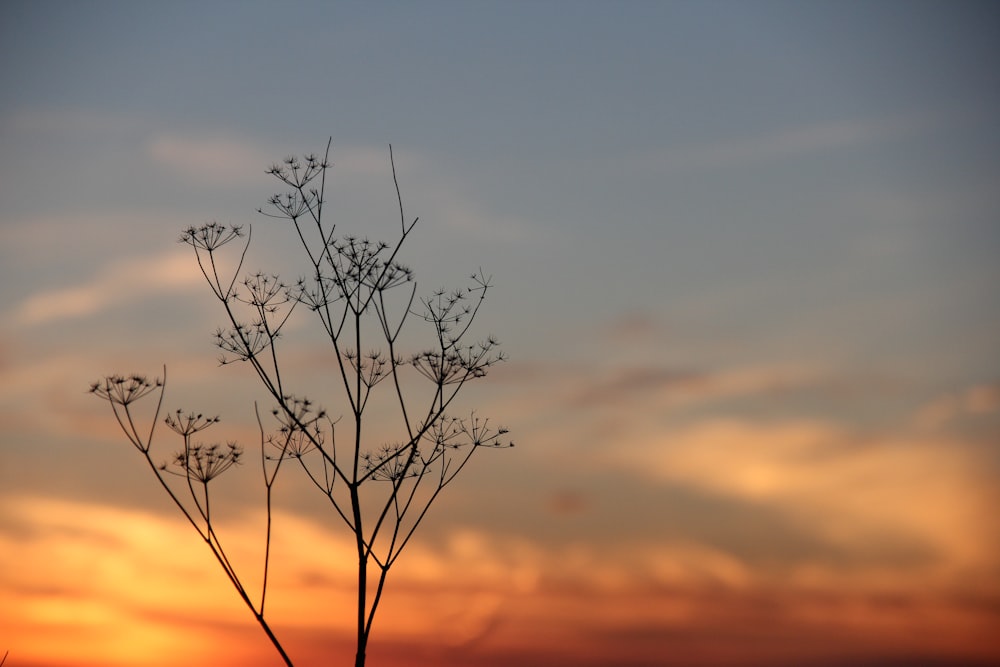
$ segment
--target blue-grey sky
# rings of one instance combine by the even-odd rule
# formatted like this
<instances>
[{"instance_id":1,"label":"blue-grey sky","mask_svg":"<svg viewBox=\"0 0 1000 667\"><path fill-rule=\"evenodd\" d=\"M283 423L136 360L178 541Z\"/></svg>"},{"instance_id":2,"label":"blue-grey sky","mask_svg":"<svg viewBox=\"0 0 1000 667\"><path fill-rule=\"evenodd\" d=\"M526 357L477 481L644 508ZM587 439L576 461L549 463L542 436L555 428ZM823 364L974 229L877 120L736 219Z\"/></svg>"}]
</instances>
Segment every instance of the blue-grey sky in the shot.
<instances>
[{"instance_id":1,"label":"blue-grey sky","mask_svg":"<svg viewBox=\"0 0 1000 667\"><path fill-rule=\"evenodd\" d=\"M515 434L519 447L473 469L429 529L429 548L470 532L492 544L501 571L516 571L503 553L531 572L490 612L514 631L532 625L531 592L562 636L606 629L608 641L680 628L653 593L641 594L642 619L614 628L560 606L554 590L588 590L590 605L650 581L724 587L735 605L763 589L798 609L805 591L892 591L910 602L916 618L959 618L908 597L914 580L959 596L976 577L997 579L998 534L984 526L1000 470L1000 299L1000 10L993 2L177 2L7 2L0 11L0 538L31 555L20 507L80 506L81 516L133 505L169 517L86 386L103 373L170 369L173 406L199 400L253 437L249 382L226 394L239 371L215 368L210 334L221 317L190 256L175 241L183 228L209 221L255 225L249 268L297 272L287 237L254 212L276 188L263 171L286 155L321 151L333 139L329 208L344 232L392 240L398 221L387 147L392 144L407 216L422 220L404 258L426 290L459 283L481 266L496 282L479 324L500 339L511 359L474 396ZM689 632L726 635L694 601ZM0 612L17 610L46 579L7 582L20 592ZM946 643L920 645L928 655L975 658ZM635 639L635 666L666 644ZM42 645L7 643L47 665ZM517 648L502 630L486 630L488 640ZM861 621L847 646L867 646ZM40 616L22 634L52 630ZM39 509L36 520L49 528L57 520ZM973 630L955 643L979 646Z\"/></svg>"}]
</instances>

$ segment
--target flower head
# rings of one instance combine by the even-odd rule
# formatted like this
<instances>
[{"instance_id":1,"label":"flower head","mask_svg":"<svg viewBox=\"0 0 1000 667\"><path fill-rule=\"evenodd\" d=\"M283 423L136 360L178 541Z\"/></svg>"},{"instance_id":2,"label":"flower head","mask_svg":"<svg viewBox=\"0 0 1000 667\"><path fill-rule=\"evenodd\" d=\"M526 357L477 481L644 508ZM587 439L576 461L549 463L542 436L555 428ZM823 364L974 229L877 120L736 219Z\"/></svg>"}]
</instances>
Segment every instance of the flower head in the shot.
<instances>
[{"instance_id":1,"label":"flower head","mask_svg":"<svg viewBox=\"0 0 1000 667\"><path fill-rule=\"evenodd\" d=\"M227 470L234 465L239 463L243 453L242 447L231 440L224 446L219 443L207 445L200 443L186 448L175 455L173 463L184 472L181 474L205 484ZM159 467L166 471L166 463Z\"/></svg>"},{"instance_id":2,"label":"flower head","mask_svg":"<svg viewBox=\"0 0 1000 667\"><path fill-rule=\"evenodd\" d=\"M183 410L179 409L172 415L167 415L164 420L168 427L180 435L187 437L199 431L203 430L220 421L220 416L206 417L201 414L189 413L184 415Z\"/></svg>"},{"instance_id":3,"label":"flower head","mask_svg":"<svg viewBox=\"0 0 1000 667\"><path fill-rule=\"evenodd\" d=\"M163 386L162 381L158 378L151 380L141 375L133 374L128 376L116 375L111 375L91 384L89 392L116 404L126 406Z\"/></svg>"},{"instance_id":4,"label":"flower head","mask_svg":"<svg viewBox=\"0 0 1000 667\"><path fill-rule=\"evenodd\" d=\"M242 227L238 225L226 226L213 221L198 227L191 226L185 229L178 242L185 243L195 248L211 252L236 238L243 237Z\"/></svg>"}]
</instances>

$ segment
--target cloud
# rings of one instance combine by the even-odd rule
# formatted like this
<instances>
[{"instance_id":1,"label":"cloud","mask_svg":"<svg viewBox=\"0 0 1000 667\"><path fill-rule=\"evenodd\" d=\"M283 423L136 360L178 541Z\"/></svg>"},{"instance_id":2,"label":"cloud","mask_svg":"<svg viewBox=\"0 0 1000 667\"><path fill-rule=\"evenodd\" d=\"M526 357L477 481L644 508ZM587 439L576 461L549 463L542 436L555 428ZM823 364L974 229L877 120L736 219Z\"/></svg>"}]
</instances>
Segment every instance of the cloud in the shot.
<instances>
[{"instance_id":1,"label":"cloud","mask_svg":"<svg viewBox=\"0 0 1000 667\"><path fill-rule=\"evenodd\" d=\"M529 237L537 241L537 233L530 221L508 212L500 212L481 202L474 187L460 173L456 174L430 157L410 152L396 152L396 169L408 219L418 215L422 224L433 225L446 240L453 236L460 240L469 237L489 243L518 243ZM388 155L384 154L381 158L387 167Z\"/></svg>"},{"instance_id":2,"label":"cloud","mask_svg":"<svg viewBox=\"0 0 1000 667\"><path fill-rule=\"evenodd\" d=\"M189 178L210 185L234 185L246 183L263 182L265 168L276 161L275 154L251 143L229 138L200 138L171 135L160 135L151 139L146 146L147 154L153 161Z\"/></svg>"},{"instance_id":3,"label":"cloud","mask_svg":"<svg viewBox=\"0 0 1000 667\"><path fill-rule=\"evenodd\" d=\"M397 148L392 151L407 220L415 218L440 225L452 232L487 240L510 243L521 240L529 233L530 225L520 218L487 210L470 193L469 188L431 159L416 152ZM162 134L152 137L145 146L150 160L189 180L209 186L230 186L259 183L263 186L276 184L264 172L273 165L280 164L286 156L322 153L326 143L319 143L300 152L283 145L270 145L226 135ZM340 145L333 141L330 152L330 171L326 182L331 202L335 197L338 215L347 219L357 214L395 222L399 217L394 191L389 146Z\"/></svg>"},{"instance_id":4,"label":"cloud","mask_svg":"<svg viewBox=\"0 0 1000 667\"><path fill-rule=\"evenodd\" d=\"M109 265L100 271L89 281L80 285L55 289L32 295L22 302L14 312L14 321L23 326L35 326L57 321L91 316L113 307L158 293L191 289L202 284L204 279L198 271L193 269L191 252L172 251L158 255L120 260Z\"/></svg>"},{"instance_id":5,"label":"cloud","mask_svg":"<svg viewBox=\"0 0 1000 667\"><path fill-rule=\"evenodd\" d=\"M968 388L962 391L945 394L924 405L917 414L916 420L919 425L927 427L936 427L958 418L979 415L992 415L1000 413L1000 384L979 384Z\"/></svg>"},{"instance_id":6,"label":"cloud","mask_svg":"<svg viewBox=\"0 0 1000 667\"><path fill-rule=\"evenodd\" d=\"M896 122L877 121L873 122L839 122L790 128L774 133L733 141L722 142L681 153L678 158L693 166L712 168L717 167L734 166L766 160L815 152L852 145L900 131Z\"/></svg>"},{"instance_id":7,"label":"cloud","mask_svg":"<svg viewBox=\"0 0 1000 667\"><path fill-rule=\"evenodd\" d=\"M486 526L453 526L436 542L415 541L393 572L378 622L378 647L410 642L421 647L416 665L457 661L428 660L422 652L477 647L461 664L478 664L479 649L536 651L536 660L517 664L608 664L627 645L635 651L635 664L649 664L669 646L679 655L702 656L708 646L763 635L766 639L745 650L767 651L792 637L809 637L801 656L755 654L759 664L804 664L850 641L870 649L912 651L916 638L926 638L920 649L943 655L962 655L938 640L942 635L960 639L965 652L981 651L986 644L979 630L995 622L990 586L975 578L975 596L911 569L872 566L837 569L821 563L806 563L790 571L749 563L736 552L685 539L662 539L653 530L642 540L612 541L584 536L546 547ZM175 662L179 652L168 650L170 642L185 637L183 656L241 661L221 639L236 631L251 641L260 641L257 630L200 541L182 520L101 504L59 501L36 496L0 497L0 622L29 643L15 646L23 658L77 665L41 638L54 632L72 639L76 653L120 656L121 664L134 664L151 645ZM351 616L329 611L351 609L353 547L345 534L296 515L276 512L269 619L295 642L296 654L329 654L333 644L348 650ZM247 574L255 598L259 576L262 521L243 516L218 527L234 564ZM828 431L800 424L776 447L791 459L809 453L803 443ZM538 650L562 645L555 660L540 661ZM212 645L227 646L225 658L216 655ZM734 658L717 664L743 664Z\"/></svg>"},{"instance_id":8,"label":"cloud","mask_svg":"<svg viewBox=\"0 0 1000 667\"><path fill-rule=\"evenodd\" d=\"M655 316L647 312L637 310L625 313L614 319L600 332L602 342L613 344L626 344L630 345L656 342L666 334L666 329Z\"/></svg>"},{"instance_id":9,"label":"cloud","mask_svg":"<svg viewBox=\"0 0 1000 667\"><path fill-rule=\"evenodd\" d=\"M514 216L497 214L486 210L454 185L450 186L445 185L436 189L432 194L439 209L437 213L442 223L452 230L493 242L513 243L521 241L533 235L527 222Z\"/></svg>"},{"instance_id":10,"label":"cloud","mask_svg":"<svg viewBox=\"0 0 1000 667\"><path fill-rule=\"evenodd\" d=\"M673 149L664 154L647 155L639 160L645 165L664 167L672 170L715 169L735 167L833 150L870 142L894 140L930 127L941 120L935 116L915 115L911 117L892 117L862 120L833 121L780 129L772 132L700 145L695 145Z\"/></svg>"},{"instance_id":11,"label":"cloud","mask_svg":"<svg viewBox=\"0 0 1000 667\"><path fill-rule=\"evenodd\" d=\"M287 146L272 145L231 136L207 134L158 134L147 140L146 153L152 161L191 180L211 186L219 185L266 184L270 179L265 172L273 165L280 165L285 157L312 154L321 156L326 143L315 145L301 152L292 150ZM331 175L335 178L386 176L391 173L388 148L374 148L362 146L340 146L334 143L330 151Z\"/></svg>"},{"instance_id":12,"label":"cloud","mask_svg":"<svg viewBox=\"0 0 1000 667\"><path fill-rule=\"evenodd\" d=\"M624 366L602 373L585 383L577 383L572 403L579 406L618 406L639 401L645 404L669 405L711 402L734 397L748 397L774 394L829 384L820 372L812 369L793 367L750 367L719 372L694 370L661 366Z\"/></svg>"},{"instance_id":13,"label":"cloud","mask_svg":"<svg viewBox=\"0 0 1000 667\"><path fill-rule=\"evenodd\" d=\"M995 530L983 530L997 495L981 476L977 476L975 454L952 442L910 439L899 436L862 437L822 421L805 420L764 423L718 418L634 441L607 455L607 464L630 466L636 472L738 500L775 507L807 525L824 540L848 550L866 551L875 543L887 554L914 541L928 545L937 555L936 562L946 569L983 568L990 564L998 536Z\"/></svg>"},{"instance_id":14,"label":"cloud","mask_svg":"<svg viewBox=\"0 0 1000 667\"><path fill-rule=\"evenodd\" d=\"M101 655L103 664L177 664L179 657L186 664L255 664L253 651L271 651L203 543L181 517L166 519L150 513L91 503L75 503L35 496L0 497L0 623L18 638L11 650L23 661L47 664L88 664L88 656ZM270 606L278 618L296 620L301 626L350 627L350 614L330 616L329 608L350 609L350 578L339 579L321 595L308 595L310 586L296 570L275 573L274 587L293 591L295 597L274 596ZM302 569L322 561L327 570L341 562L346 573L353 548L348 540L335 540L290 517L275 516L282 530L275 540L275 558L287 559L287 538L295 545L310 544L309 550L298 549L293 561ZM219 526L230 558L255 598L259 596L259 564L261 560L261 525L250 520ZM246 628L252 649L243 644L218 649L219 636L227 627ZM66 641L65 648L42 639L55 633ZM182 646L171 646L183 636Z\"/></svg>"}]
</instances>

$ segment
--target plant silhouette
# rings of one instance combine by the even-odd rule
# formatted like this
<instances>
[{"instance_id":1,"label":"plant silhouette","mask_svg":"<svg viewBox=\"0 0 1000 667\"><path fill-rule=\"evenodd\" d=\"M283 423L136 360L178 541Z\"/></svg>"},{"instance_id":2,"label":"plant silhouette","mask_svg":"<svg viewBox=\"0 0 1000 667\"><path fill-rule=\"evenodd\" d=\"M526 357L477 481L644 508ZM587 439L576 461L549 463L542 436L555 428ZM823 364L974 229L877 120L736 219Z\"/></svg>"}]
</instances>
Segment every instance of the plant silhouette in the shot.
<instances>
[{"instance_id":1,"label":"plant silhouette","mask_svg":"<svg viewBox=\"0 0 1000 667\"><path fill-rule=\"evenodd\" d=\"M413 272L399 261L400 251L418 223L405 218L391 147L388 151L400 217L399 237L393 245L336 233L335 226L324 221L324 198L331 142L322 157L288 158L268 170L287 190L270 198L263 215L281 220L297 235L308 277L287 283L274 275L257 272L240 279L251 238L250 230L212 223L186 229L179 241L191 246L201 273L224 311L227 323L214 334L222 364L241 363L251 367L272 406L262 411L256 403L264 500L263 573L259 590L251 591L233 564L219 535L211 504L213 480L244 460L244 448L236 442L205 442L201 433L219 423L219 417L179 409L162 417L167 367L159 379L138 375L109 375L92 384L89 391L108 402L123 433L145 460L158 483L201 538L286 665L294 664L265 615L272 558L272 531L275 483L278 475L293 466L301 471L351 534L357 562L355 667L365 665L366 651L389 572L438 497L479 449L512 447L505 431L475 413L457 418L448 411L463 388L504 358L494 337L470 342L470 328L492 284L481 270L472 275L470 287L418 297ZM308 311L329 347L336 388L329 397L338 411L336 416L295 391L294 382L285 371L285 327L295 311ZM371 421L375 395L391 408L400 429L396 440L371 444L365 426ZM182 446L169 462L157 462L153 452L154 435L160 422L181 438ZM143 424L132 406L150 395L157 400L151 424ZM227 275L222 269L221 255L230 244L237 246L236 269ZM412 347L407 325L423 330L420 347Z\"/></svg>"}]
</instances>

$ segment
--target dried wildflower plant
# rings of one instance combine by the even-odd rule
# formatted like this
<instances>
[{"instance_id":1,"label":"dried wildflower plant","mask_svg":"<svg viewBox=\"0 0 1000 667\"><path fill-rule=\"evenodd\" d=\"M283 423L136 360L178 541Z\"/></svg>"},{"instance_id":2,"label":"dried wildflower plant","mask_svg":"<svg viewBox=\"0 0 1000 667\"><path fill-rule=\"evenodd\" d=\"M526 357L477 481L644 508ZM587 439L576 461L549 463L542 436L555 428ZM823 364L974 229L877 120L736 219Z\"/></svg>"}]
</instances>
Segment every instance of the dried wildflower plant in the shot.
<instances>
[{"instance_id":1,"label":"dried wildflower plant","mask_svg":"<svg viewBox=\"0 0 1000 667\"><path fill-rule=\"evenodd\" d=\"M368 642L390 570L443 489L452 482L477 450L513 447L505 430L474 414L462 419L449 414L462 388L505 359L494 337L469 342L469 333L492 282L481 270L472 275L471 286L455 291L439 290L419 299L413 271L399 261L400 252L418 221L405 219L391 148L389 156L399 209L399 235L394 245L353 236L340 236L323 218L326 178L330 143L323 157L287 158L267 171L288 189L270 198L262 215L283 221L300 241L306 277L287 283L274 274L258 271L239 279L251 240L250 229L212 222L185 230L179 240L193 249L199 269L225 313L226 324L214 332L221 364L245 363L261 383L272 407L266 417L256 408L264 495L263 578L254 595L232 564L215 530L210 500L214 479L243 462L244 448L236 442L202 442L200 433L218 424L219 417L177 410L161 420L183 443L169 462L155 463L151 450L156 425L160 419L166 377L150 380L140 375L108 376L91 385L91 392L108 402L127 439L141 453L163 489L202 538L286 665L294 664L264 615L270 566L273 489L280 471L297 467L352 534L356 545L358 581L354 618L357 624L356 667L364 665ZM296 310L314 319L330 349L330 371L337 380L332 399L337 417L290 389L294 382L285 369L283 331ZM385 420L385 405L393 406L400 432L392 442L367 442L365 423ZM149 395L158 396L152 425L141 430L132 404ZM404 350L403 330L408 323L424 330L424 347ZM236 271L224 272L219 258L236 243ZM376 401L383 412L371 412Z\"/></svg>"}]
</instances>

